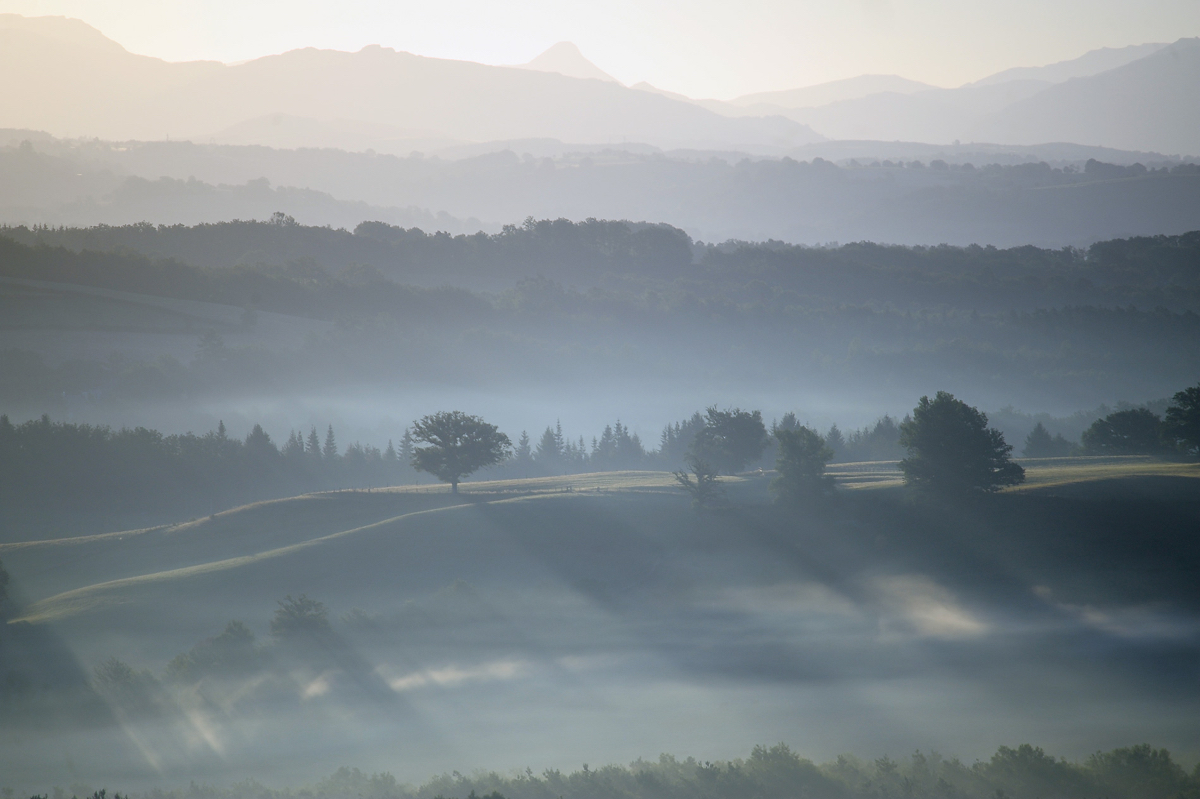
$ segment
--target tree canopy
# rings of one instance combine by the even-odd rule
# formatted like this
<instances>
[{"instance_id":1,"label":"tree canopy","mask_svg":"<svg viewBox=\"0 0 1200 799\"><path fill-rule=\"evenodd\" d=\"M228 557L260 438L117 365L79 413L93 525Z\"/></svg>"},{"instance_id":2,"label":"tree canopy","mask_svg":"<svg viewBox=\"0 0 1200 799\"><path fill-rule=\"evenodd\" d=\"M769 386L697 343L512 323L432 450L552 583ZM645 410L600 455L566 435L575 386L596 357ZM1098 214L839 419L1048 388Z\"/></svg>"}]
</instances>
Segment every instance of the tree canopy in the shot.
<instances>
[{"instance_id":1,"label":"tree canopy","mask_svg":"<svg viewBox=\"0 0 1200 799\"><path fill-rule=\"evenodd\" d=\"M910 418L900 425L900 442L909 454L899 462L907 485L919 490L947 494L964 494L995 491L1025 481L1024 469L1010 459L1012 446L1006 443L1001 431L988 427L986 415L945 391L939 391L933 399L923 395Z\"/></svg>"},{"instance_id":2,"label":"tree canopy","mask_svg":"<svg viewBox=\"0 0 1200 799\"><path fill-rule=\"evenodd\" d=\"M714 406L707 409L704 426L697 433L692 446L692 453L700 460L709 464L720 473L733 474L760 457L766 448L768 441L768 436L760 411L743 411L739 408L721 411Z\"/></svg>"},{"instance_id":3,"label":"tree canopy","mask_svg":"<svg viewBox=\"0 0 1200 799\"><path fill-rule=\"evenodd\" d=\"M1200 454L1200 384L1177 392L1173 397L1173 404L1166 410L1165 425L1165 433L1186 452L1193 455Z\"/></svg>"},{"instance_id":4,"label":"tree canopy","mask_svg":"<svg viewBox=\"0 0 1200 799\"><path fill-rule=\"evenodd\" d=\"M511 448L511 440L494 426L477 417L457 411L428 415L413 424L412 434L415 440L428 445L414 449L412 464L418 470L428 472L444 482L450 482L454 494L461 478L485 467L497 464L504 460Z\"/></svg>"},{"instance_id":5,"label":"tree canopy","mask_svg":"<svg viewBox=\"0 0 1200 799\"><path fill-rule=\"evenodd\" d=\"M796 503L816 498L831 488L824 474L825 465L835 456L832 449L821 435L806 426L800 426L793 429L778 427L774 433L779 445L776 466L778 474L771 482L770 488L780 502Z\"/></svg>"},{"instance_id":6,"label":"tree canopy","mask_svg":"<svg viewBox=\"0 0 1200 799\"><path fill-rule=\"evenodd\" d=\"M288 640L306 636L313 637L329 633L331 629L327 616L327 611L324 604L301 594L299 598L294 599L290 595L280 601L270 623L271 634L277 639Z\"/></svg>"},{"instance_id":7,"label":"tree canopy","mask_svg":"<svg viewBox=\"0 0 1200 799\"><path fill-rule=\"evenodd\" d=\"M1092 455L1151 455L1163 453L1164 448L1162 419L1147 408L1134 408L1115 412L1095 421L1082 435L1082 442L1085 452Z\"/></svg>"}]
</instances>

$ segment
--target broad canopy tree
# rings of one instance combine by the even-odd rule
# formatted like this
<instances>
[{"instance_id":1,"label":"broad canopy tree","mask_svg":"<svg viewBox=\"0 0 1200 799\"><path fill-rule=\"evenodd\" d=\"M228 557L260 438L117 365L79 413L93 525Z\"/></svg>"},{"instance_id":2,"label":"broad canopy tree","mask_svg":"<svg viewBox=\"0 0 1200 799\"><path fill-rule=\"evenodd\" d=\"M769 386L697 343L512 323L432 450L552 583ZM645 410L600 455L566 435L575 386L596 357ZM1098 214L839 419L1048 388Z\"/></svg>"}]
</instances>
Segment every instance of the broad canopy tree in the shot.
<instances>
[{"instance_id":1,"label":"broad canopy tree","mask_svg":"<svg viewBox=\"0 0 1200 799\"><path fill-rule=\"evenodd\" d=\"M1163 422L1159 416L1146 408L1135 408L1115 412L1095 421L1082 435L1083 450L1089 455L1161 455L1166 448L1163 435Z\"/></svg>"},{"instance_id":2,"label":"broad canopy tree","mask_svg":"<svg viewBox=\"0 0 1200 799\"><path fill-rule=\"evenodd\" d=\"M743 411L738 408L722 411L714 407L707 408L704 426L698 432L691 448L691 454L701 461L710 465L720 473L732 475L760 457L768 445L768 435L760 411Z\"/></svg>"},{"instance_id":3,"label":"broad canopy tree","mask_svg":"<svg viewBox=\"0 0 1200 799\"><path fill-rule=\"evenodd\" d=\"M499 463L506 458L511 448L511 441L497 427L478 418L458 411L429 414L413 424L412 438L427 445L413 449L412 464L415 469L427 472L452 485L452 492L457 494L457 486L462 477L469 475L479 469Z\"/></svg>"},{"instance_id":4,"label":"broad canopy tree","mask_svg":"<svg viewBox=\"0 0 1200 799\"><path fill-rule=\"evenodd\" d=\"M899 463L907 484L917 490L952 495L994 491L1023 482L1025 477L1024 469L1010 459L1012 446L1006 443L1001 431L988 427L986 415L945 391L939 391L932 400L927 396L921 398L911 417L900 425L900 442L909 454Z\"/></svg>"}]
</instances>

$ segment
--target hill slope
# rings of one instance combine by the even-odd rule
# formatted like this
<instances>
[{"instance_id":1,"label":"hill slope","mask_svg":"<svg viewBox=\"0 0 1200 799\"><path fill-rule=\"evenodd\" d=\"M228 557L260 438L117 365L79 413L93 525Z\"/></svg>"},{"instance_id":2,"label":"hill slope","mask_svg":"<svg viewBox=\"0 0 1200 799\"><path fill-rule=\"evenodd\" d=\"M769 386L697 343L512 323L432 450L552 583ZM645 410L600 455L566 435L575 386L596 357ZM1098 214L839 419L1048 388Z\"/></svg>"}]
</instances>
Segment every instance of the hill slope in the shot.
<instances>
[{"instance_id":1,"label":"hill slope","mask_svg":"<svg viewBox=\"0 0 1200 799\"><path fill-rule=\"evenodd\" d=\"M113 654L164 679L108 696L133 752L99 765L90 744L104 735L33 730L0 758L14 778L59 769L63 750L84 771L162 780L289 772L301 779L353 757L370 769L386 764L403 778L489 757L512 758L536 748L550 762L588 755L617 760L656 741L709 741L726 747L743 734L785 739L818 753L857 744L880 751L922 734L952 739L966 756L994 745L996 729L1087 752L1100 738L1138 739L1146 735L1184 750L1197 743L1193 721L1200 703L1189 669L1169 665L1194 661L1200 604L1194 581L1200 550L1181 533L1198 521L1193 478L1151 477L1013 494L945 507L914 506L888 491L853 491L832 508L794 513L764 503L762 479L731 484L733 504L725 513L696 515L662 477L633 474L602 490L564 492L552 483L479 484L462 504L392 514L421 493L326 495L256 506L182 528L2 550L19 587L34 579L39 559L101 580L34 603L27 618L55 632L84 665ZM302 594L328 604L330 627L308 639L273 638L265 633L277 599ZM261 636L242 672L206 660L228 618L244 620L242 636ZM131 576L104 579L119 562L140 563ZM1058 720L1087 712L1087 733ZM306 522L312 503L326 504Z\"/></svg>"}]
</instances>

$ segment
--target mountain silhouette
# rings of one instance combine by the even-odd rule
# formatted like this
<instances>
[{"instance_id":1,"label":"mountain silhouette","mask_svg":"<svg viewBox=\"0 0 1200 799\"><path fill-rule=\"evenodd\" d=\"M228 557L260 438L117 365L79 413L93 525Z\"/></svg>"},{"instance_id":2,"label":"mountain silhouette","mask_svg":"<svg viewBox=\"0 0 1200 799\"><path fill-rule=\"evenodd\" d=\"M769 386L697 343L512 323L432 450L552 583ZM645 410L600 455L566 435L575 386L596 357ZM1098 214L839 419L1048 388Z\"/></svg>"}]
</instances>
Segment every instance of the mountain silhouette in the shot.
<instances>
[{"instance_id":1,"label":"mountain silhouette","mask_svg":"<svg viewBox=\"0 0 1200 799\"><path fill-rule=\"evenodd\" d=\"M946 144L956 140L1028 145L1058 142L1177 154L1200 154L1200 108L1194 100L1196 86L1200 85L1200 40L1185 39L1168 46L1146 45L1118 50L1092 51L1077 59L1044 67L1006 71L974 83L951 89L930 88L909 93L887 91L810 108L796 108L777 111L789 118L808 125L832 140L914 141Z\"/></svg>"},{"instance_id":2,"label":"mountain silhouette","mask_svg":"<svg viewBox=\"0 0 1200 799\"><path fill-rule=\"evenodd\" d=\"M1167 46L1167 43L1148 43L1120 48L1102 48L1090 51L1079 57L1040 67L1015 67L994 74L968 85L980 86L997 84L1015 80L1036 80L1048 83L1059 83L1073 78L1086 77L1119 67L1145 57Z\"/></svg>"},{"instance_id":3,"label":"mountain silhouette","mask_svg":"<svg viewBox=\"0 0 1200 799\"><path fill-rule=\"evenodd\" d=\"M1069 141L1113 147L1135 147L1172 154L1200 155L1200 104L1196 101L1200 78L1200 38L1182 39L1143 58L1093 76L1072 79L1050 87L1025 100L1012 104L976 126L972 132L978 137L1017 143L1040 141Z\"/></svg>"},{"instance_id":4,"label":"mountain silhouette","mask_svg":"<svg viewBox=\"0 0 1200 799\"><path fill-rule=\"evenodd\" d=\"M63 18L14 18L0 26L0 91L6 99L0 108L0 127L40 129L57 135L92 136L115 140L181 138L208 141L251 120L297 118L349 127L419 131L423 137L473 142L541 137L581 143L645 142L659 147L746 150L773 154L822 138L805 126L782 117L731 119L685 102L629 89L611 81L583 79L542 71L425 57L372 45L354 53L306 48L230 66L208 62L178 64L131 54L80 22ZM310 146L346 146L323 130Z\"/></svg>"},{"instance_id":5,"label":"mountain silhouette","mask_svg":"<svg viewBox=\"0 0 1200 799\"><path fill-rule=\"evenodd\" d=\"M619 83L616 79L601 70L585 57L576 45L570 42L559 42L549 48L531 61L518 66L525 69L556 73L569 77L584 79L593 79Z\"/></svg>"}]
</instances>

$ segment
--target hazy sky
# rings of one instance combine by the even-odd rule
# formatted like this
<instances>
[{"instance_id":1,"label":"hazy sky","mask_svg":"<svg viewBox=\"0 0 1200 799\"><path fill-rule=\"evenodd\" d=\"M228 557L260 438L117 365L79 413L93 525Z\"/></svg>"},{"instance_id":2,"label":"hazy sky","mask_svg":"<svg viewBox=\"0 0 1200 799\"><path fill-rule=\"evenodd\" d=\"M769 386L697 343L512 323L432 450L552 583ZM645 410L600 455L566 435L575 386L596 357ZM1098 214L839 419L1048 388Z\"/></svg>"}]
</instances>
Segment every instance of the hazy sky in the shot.
<instances>
[{"instance_id":1,"label":"hazy sky","mask_svg":"<svg viewBox=\"0 0 1200 799\"><path fill-rule=\"evenodd\" d=\"M939 85L958 85L1012 66L1039 65L1075 57L1089 49L1200 36L1200 0L751 0L579 0L570 3L559 0L263 0L0 0L0 11L30 15L59 14L83 19L132 51L173 60L206 59L237 61L305 46L356 50L367 44L379 44L424 55L459 58L497 64L525 62L557 41L573 41L599 66L627 84L643 80L693 96L726 98L747 92L797 87L867 73L893 73Z\"/></svg>"}]
</instances>

